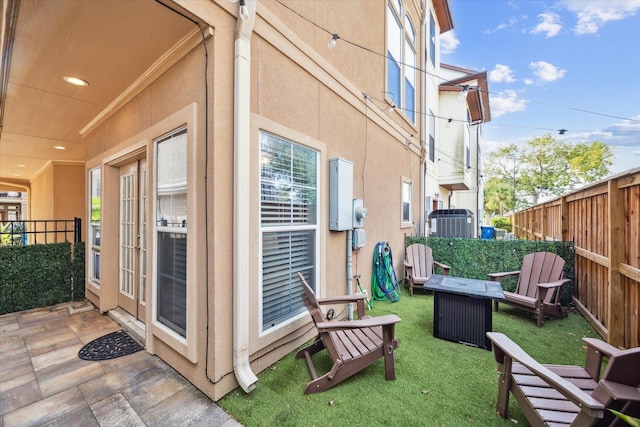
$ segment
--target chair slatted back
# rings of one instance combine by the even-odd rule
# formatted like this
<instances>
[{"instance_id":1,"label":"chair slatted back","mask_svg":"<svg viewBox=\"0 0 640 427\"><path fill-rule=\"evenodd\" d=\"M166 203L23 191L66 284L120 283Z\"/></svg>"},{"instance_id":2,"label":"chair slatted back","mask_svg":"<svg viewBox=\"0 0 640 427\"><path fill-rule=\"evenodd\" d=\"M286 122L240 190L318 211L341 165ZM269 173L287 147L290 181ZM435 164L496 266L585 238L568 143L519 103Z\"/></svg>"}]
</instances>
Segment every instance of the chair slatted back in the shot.
<instances>
[{"instance_id":1,"label":"chair slatted back","mask_svg":"<svg viewBox=\"0 0 640 427\"><path fill-rule=\"evenodd\" d=\"M429 277L433 274L434 270L432 251L430 247L425 245L416 243L411 245L406 248L406 259L408 263L412 265L412 275L415 277Z\"/></svg>"},{"instance_id":2,"label":"chair slatted back","mask_svg":"<svg viewBox=\"0 0 640 427\"><path fill-rule=\"evenodd\" d=\"M303 286L304 292L302 296L303 302L309 313L310 314L315 325L320 323L326 321L317 299L314 291L307 282L302 274L298 272L298 276ZM341 357L341 353L339 350L330 333L320 333L319 336L322 340L326 349L333 360L339 359Z\"/></svg>"},{"instance_id":3,"label":"chair slatted back","mask_svg":"<svg viewBox=\"0 0 640 427\"><path fill-rule=\"evenodd\" d=\"M523 259L522 265L515 293L533 298L537 298L537 284L553 282L559 280L563 277L563 271L565 260L561 257L555 254L547 252L536 252L526 255ZM554 292L548 292L545 298L545 303L550 303L554 295Z\"/></svg>"}]
</instances>

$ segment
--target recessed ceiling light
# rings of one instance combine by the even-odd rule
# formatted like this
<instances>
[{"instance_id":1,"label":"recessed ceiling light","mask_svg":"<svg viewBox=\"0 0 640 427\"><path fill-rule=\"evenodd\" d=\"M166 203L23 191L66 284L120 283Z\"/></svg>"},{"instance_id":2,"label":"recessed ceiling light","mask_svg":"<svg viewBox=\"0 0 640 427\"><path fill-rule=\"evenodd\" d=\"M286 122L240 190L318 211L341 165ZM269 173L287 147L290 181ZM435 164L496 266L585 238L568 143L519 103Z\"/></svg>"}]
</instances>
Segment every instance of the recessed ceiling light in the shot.
<instances>
[{"instance_id":1,"label":"recessed ceiling light","mask_svg":"<svg viewBox=\"0 0 640 427\"><path fill-rule=\"evenodd\" d=\"M55 146L52 148L59 150L66 150L66 147L62 146Z\"/></svg>"},{"instance_id":2,"label":"recessed ceiling light","mask_svg":"<svg viewBox=\"0 0 640 427\"><path fill-rule=\"evenodd\" d=\"M73 85L80 86L88 86L89 84L88 82L82 79L76 77L68 76L64 76L63 79L64 80L69 83Z\"/></svg>"}]
</instances>

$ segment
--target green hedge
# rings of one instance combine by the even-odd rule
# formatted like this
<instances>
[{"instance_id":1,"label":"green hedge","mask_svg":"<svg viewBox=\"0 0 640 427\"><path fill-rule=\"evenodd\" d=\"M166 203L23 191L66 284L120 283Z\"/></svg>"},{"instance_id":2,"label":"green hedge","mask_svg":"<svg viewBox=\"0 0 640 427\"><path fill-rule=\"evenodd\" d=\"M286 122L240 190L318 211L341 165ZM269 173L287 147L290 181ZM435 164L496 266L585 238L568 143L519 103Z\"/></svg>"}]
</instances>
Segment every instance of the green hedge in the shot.
<instances>
[{"instance_id":1,"label":"green hedge","mask_svg":"<svg viewBox=\"0 0 640 427\"><path fill-rule=\"evenodd\" d=\"M512 225L509 219L510 218L499 217L497 218L493 218L492 220L492 224L495 228L499 228L504 229L508 232L512 232Z\"/></svg>"},{"instance_id":2,"label":"green hedge","mask_svg":"<svg viewBox=\"0 0 640 427\"><path fill-rule=\"evenodd\" d=\"M76 300L84 298L84 243L78 243L74 245L74 251L72 255L72 245L67 242L63 243L0 247L0 314L14 312Z\"/></svg>"},{"instance_id":3,"label":"green hedge","mask_svg":"<svg viewBox=\"0 0 640 427\"><path fill-rule=\"evenodd\" d=\"M405 240L406 246L415 243L422 243L432 248L434 260L452 266L450 274L454 276L481 279L487 279L487 273L514 271L519 270L524 256L529 253L544 251L558 254L566 261L564 271L567 278L571 279L571 283L564 286L561 298L562 305L569 305L572 300L573 283L575 278L573 242L543 241L479 239L444 238L408 236ZM517 276L501 280L503 288L508 291L514 291L517 281Z\"/></svg>"}]
</instances>

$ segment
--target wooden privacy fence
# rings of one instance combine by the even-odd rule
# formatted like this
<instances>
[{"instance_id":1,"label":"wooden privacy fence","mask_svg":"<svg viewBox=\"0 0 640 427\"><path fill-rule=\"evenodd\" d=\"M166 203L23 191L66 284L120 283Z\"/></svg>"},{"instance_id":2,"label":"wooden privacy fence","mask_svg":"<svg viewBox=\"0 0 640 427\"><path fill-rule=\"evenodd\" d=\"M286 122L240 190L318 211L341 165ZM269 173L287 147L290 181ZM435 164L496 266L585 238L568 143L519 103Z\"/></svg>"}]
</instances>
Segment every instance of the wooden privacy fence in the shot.
<instances>
[{"instance_id":1,"label":"wooden privacy fence","mask_svg":"<svg viewBox=\"0 0 640 427\"><path fill-rule=\"evenodd\" d=\"M554 240L573 241L575 246L575 279L573 300L580 311L610 344L627 348L640 346L640 167L590 185L557 199L514 213L512 220L515 235L519 238L534 240Z\"/></svg>"}]
</instances>

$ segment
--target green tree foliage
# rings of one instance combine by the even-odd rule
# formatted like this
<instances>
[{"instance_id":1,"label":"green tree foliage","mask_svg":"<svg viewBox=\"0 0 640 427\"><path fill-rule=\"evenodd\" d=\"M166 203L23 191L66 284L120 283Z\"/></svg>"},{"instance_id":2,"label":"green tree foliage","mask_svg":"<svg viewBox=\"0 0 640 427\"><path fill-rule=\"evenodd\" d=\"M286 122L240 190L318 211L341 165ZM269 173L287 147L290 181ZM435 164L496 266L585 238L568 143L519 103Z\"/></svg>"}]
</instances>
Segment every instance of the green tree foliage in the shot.
<instances>
[{"instance_id":1,"label":"green tree foliage","mask_svg":"<svg viewBox=\"0 0 640 427\"><path fill-rule=\"evenodd\" d=\"M508 182L495 177L491 177L484 183L484 204L486 212L493 216L496 215L503 216L505 211L512 211L514 207L514 203L515 199L514 194L514 186Z\"/></svg>"},{"instance_id":2,"label":"green tree foliage","mask_svg":"<svg viewBox=\"0 0 640 427\"><path fill-rule=\"evenodd\" d=\"M515 197L512 205L517 209L536 204L542 196L559 196L584 184L598 180L609 174L609 169L613 162L613 152L609 146L597 141L573 144L565 140L559 140L548 134L530 140L523 146L511 144L491 153L484 169L487 180L485 191L485 209L491 213L496 212L495 207L495 191L501 191L510 186Z\"/></svg>"}]
</instances>

